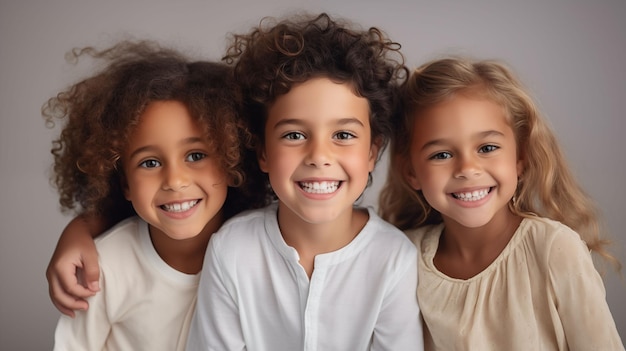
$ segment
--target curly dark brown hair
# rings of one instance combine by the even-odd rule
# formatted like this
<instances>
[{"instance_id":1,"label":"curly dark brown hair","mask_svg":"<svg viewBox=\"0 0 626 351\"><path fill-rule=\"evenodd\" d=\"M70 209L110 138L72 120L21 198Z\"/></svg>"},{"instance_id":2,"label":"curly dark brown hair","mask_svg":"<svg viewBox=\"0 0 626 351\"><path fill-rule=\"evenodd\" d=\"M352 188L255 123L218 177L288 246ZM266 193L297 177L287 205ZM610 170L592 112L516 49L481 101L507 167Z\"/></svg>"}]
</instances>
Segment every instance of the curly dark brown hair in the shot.
<instances>
[{"instance_id":1,"label":"curly dark brown hair","mask_svg":"<svg viewBox=\"0 0 626 351\"><path fill-rule=\"evenodd\" d=\"M69 59L76 61L84 55L105 63L105 67L98 73L77 83L46 102L41 111L49 127L53 127L56 120L62 120L64 126L58 139L54 140L51 152L54 157L52 181L60 193L60 204L63 211L74 211L100 217L110 224L135 214L131 204L125 199L123 191L123 173L120 158L143 111L153 101L177 100L185 105L197 125L202 128L222 167L227 171L230 186L223 214L227 218L242 210L261 206L261 201L250 188L244 186L245 162L257 163L246 148L250 146L251 136L238 114L242 96L232 76L232 68L222 63L192 61L177 51L165 48L152 41L123 41L101 52L91 47L73 50L68 55Z\"/></svg>"},{"instance_id":2,"label":"curly dark brown hair","mask_svg":"<svg viewBox=\"0 0 626 351\"><path fill-rule=\"evenodd\" d=\"M317 15L302 14L281 20L265 18L247 34L235 34L223 60L230 64L234 64L235 76L242 89L244 101L244 116L254 137L258 149L264 145L264 131L267 110L278 97L289 92L293 86L315 77L325 77L339 83L349 83L357 96L367 99L369 103L372 140L380 145L381 155L391 136L392 131L390 118L395 109L398 89L408 75L408 70L404 64L404 58L400 52L400 44L392 41L378 28L360 29L346 20L335 20L325 13ZM266 189L271 196L268 177L264 175Z\"/></svg>"}]
</instances>

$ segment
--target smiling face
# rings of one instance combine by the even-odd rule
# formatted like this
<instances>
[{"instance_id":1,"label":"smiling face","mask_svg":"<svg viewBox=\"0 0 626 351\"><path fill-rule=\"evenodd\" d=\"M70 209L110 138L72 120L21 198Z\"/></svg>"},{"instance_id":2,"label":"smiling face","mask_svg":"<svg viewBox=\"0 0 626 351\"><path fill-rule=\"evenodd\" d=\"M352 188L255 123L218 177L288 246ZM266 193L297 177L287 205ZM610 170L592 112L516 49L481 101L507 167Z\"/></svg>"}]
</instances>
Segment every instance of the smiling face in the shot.
<instances>
[{"instance_id":1,"label":"smiling face","mask_svg":"<svg viewBox=\"0 0 626 351\"><path fill-rule=\"evenodd\" d=\"M262 170L268 174L271 185L279 200L279 212L308 223L327 223L351 215L353 205L366 187L369 174L374 168L379 148L372 144L369 117L369 106L366 99L356 96L348 84L337 84L326 78L314 78L293 87L288 93L277 98L269 109L265 129L265 146L259 161Z\"/></svg>"},{"instance_id":2,"label":"smiling face","mask_svg":"<svg viewBox=\"0 0 626 351\"><path fill-rule=\"evenodd\" d=\"M211 158L212 149L182 103L175 101L157 101L149 104L141 116L139 123L131 135L128 147L122 159L127 185L124 193L140 217L150 224L152 231L157 230L174 239L188 239L201 233L205 227L212 232L222 224L221 210L227 195L227 176L215 159Z\"/></svg>"},{"instance_id":3,"label":"smiling face","mask_svg":"<svg viewBox=\"0 0 626 351\"><path fill-rule=\"evenodd\" d=\"M518 177L522 170L522 162L518 159L515 135L506 118L505 110L495 103L489 100L457 95L450 99L419 113L415 121L412 133L410 163L406 171L406 179L414 189L421 190L425 198L432 207L441 213L445 221L454 221L467 228L476 228L484 226L493 220L495 216L506 215L509 202L515 193Z\"/></svg>"}]
</instances>

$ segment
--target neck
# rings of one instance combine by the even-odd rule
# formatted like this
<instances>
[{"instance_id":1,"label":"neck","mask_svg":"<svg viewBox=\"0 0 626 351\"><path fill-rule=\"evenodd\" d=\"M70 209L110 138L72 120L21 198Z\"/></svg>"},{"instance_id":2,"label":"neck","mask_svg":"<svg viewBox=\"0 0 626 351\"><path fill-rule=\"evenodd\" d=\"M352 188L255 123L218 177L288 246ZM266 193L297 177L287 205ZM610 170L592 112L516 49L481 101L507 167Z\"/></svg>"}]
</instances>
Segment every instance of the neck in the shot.
<instances>
[{"instance_id":1,"label":"neck","mask_svg":"<svg viewBox=\"0 0 626 351\"><path fill-rule=\"evenodd\" d=\"M221 225L223 221L220 214L215 216L203 229L199 234L189 238L180 240L174 239L151 225L149 227L152 244L159 255L169 266L181 272L188 274L196 274L201 271L206 249L211 236Z\"/></svg>"},{"instance_id":2,"label":"neck","mask_svg":"<svg viewBox=\"0 0 626 351\"><path fill-rule=\"evenodd\" d=\"M369 219L368 213L363 210L355 210L351 208L343 213L328 221L317 223L311 223L304 220L285 206L279 203L278 214L278 222L282 237L288 245L295 248L301 258L300 263L305 269L310 277L312 273L314 257L318 255L335 251L349 244L363 228Z\"/></svg>"},{"instance_id":3,"label":"neck","mask_svg":"<svg viewBox=\"0 0 626 351\"><path fill-rule=\"evenodd\" d=\"M497 213L489 223L477 228L468 228L449 218L444 218L444 228L434 260L435 266L443 273L454 278L463 279L468 279L483 271L498 257L507 245L521 222L522 218L512 213L507 206Z\"/></svg>"}]
</instances>

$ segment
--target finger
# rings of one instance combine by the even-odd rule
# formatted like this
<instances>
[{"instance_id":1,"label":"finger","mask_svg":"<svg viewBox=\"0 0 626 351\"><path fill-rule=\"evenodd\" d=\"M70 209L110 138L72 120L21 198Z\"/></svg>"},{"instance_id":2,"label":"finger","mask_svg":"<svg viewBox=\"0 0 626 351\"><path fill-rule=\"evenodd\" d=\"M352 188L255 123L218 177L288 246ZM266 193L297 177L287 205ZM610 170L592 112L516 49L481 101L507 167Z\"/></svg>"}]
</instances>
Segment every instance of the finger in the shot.
<instances>
[{"instance_id":1,"label":"finger","mask_svg":"<svg viewBox=\"0 0 626 351\"><path fill-rule=\"evenodd\" d=\"M99 283L100 271L97 252L96 254L86 254L82 256L83 267L81 272L83 276L81 277L82 281L86 283L86 286L90 291L95 292L99 291Z\"/></svg>"},{"instance_id":2,"label":"finger","mask_svg":"<svg viewBox=\"0 0 626 351\"><path fill-rule=\"evenodd\" d=\"M74 310L85 310L88 308L88 304L86 300L76 298L68 294L62 289L61 285L58 280L54 279L49 280L49 294L54 306L62 313L67 315L73 318L75 315Z\"/></svg>"},{"instance_id":3,"label":"finger","mask_svg":"<svg viewBox=\"0 0 626 351\"><path fill-rule=\"evenodd\" d=\"M67 264L60 263L50 268L49 270L48 279L51 290L58 298L63 299L62 304L69 308L70 303L73 307L75 305L68 301L68 299L77 300L81 300L87 297L93 296L95 292L88 289L83 285L82 285L77 277L77 275L79 268L76 266L80 263L75 263Z\"/></svg>"},{"instance_id":4,"label":"finger","mask_svg":"<svg viewBox=\"0 0 626 351\"><path fill-rule=\"evenodd\" d=\"M75 316L74 310L68 309L57 303L53 300L53 302L54 306L62 313L72 318L76 317Z\"/></svg>"}]
</instances>

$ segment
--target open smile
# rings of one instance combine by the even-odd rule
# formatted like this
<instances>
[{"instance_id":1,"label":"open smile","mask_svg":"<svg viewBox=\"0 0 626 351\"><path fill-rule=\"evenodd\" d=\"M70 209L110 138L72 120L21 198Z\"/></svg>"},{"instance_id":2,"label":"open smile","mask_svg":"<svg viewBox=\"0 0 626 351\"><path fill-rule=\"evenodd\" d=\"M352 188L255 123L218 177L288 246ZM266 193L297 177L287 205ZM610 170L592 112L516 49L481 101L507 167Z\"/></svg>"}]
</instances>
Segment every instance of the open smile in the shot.
<instances>
[{"instance_id":1,"label":"open smile","mask_svg":"<svg viewBox=\"0 0 626 351\"><path fill-rule=\"evenodd\" d=\"M303 192L314 194L329 194L335 192L340 186L342 182L340 181L329 181L309 182L303 181L298 183L299 187L305 191Z\"/></svg>"},{"instance_id":2,"label":"open smile","mask_svg":"<svg viewBox=\"0 0 626 351\"><path fill-rule=\"evenodd\" d=\"M467 192L451 193L452 197L459 200L467 202L471 202L478 201L486 197L494 188L495 187L490 187L484 189L476 190L469 192Z\"/></svg>"},{"instance_id":3,"label":"open smile","mask_svg":"<svg viewBox=\"0 0 626 351\"><path fill-rule=\"evenodd\" d=\"M165 211L168 212L176 213L185 212L196 206L196 205L201 201L197 199L195 200L187 201L176 203L172 203L160 205L159 207Z\"/></svg>"}]
</instances>

